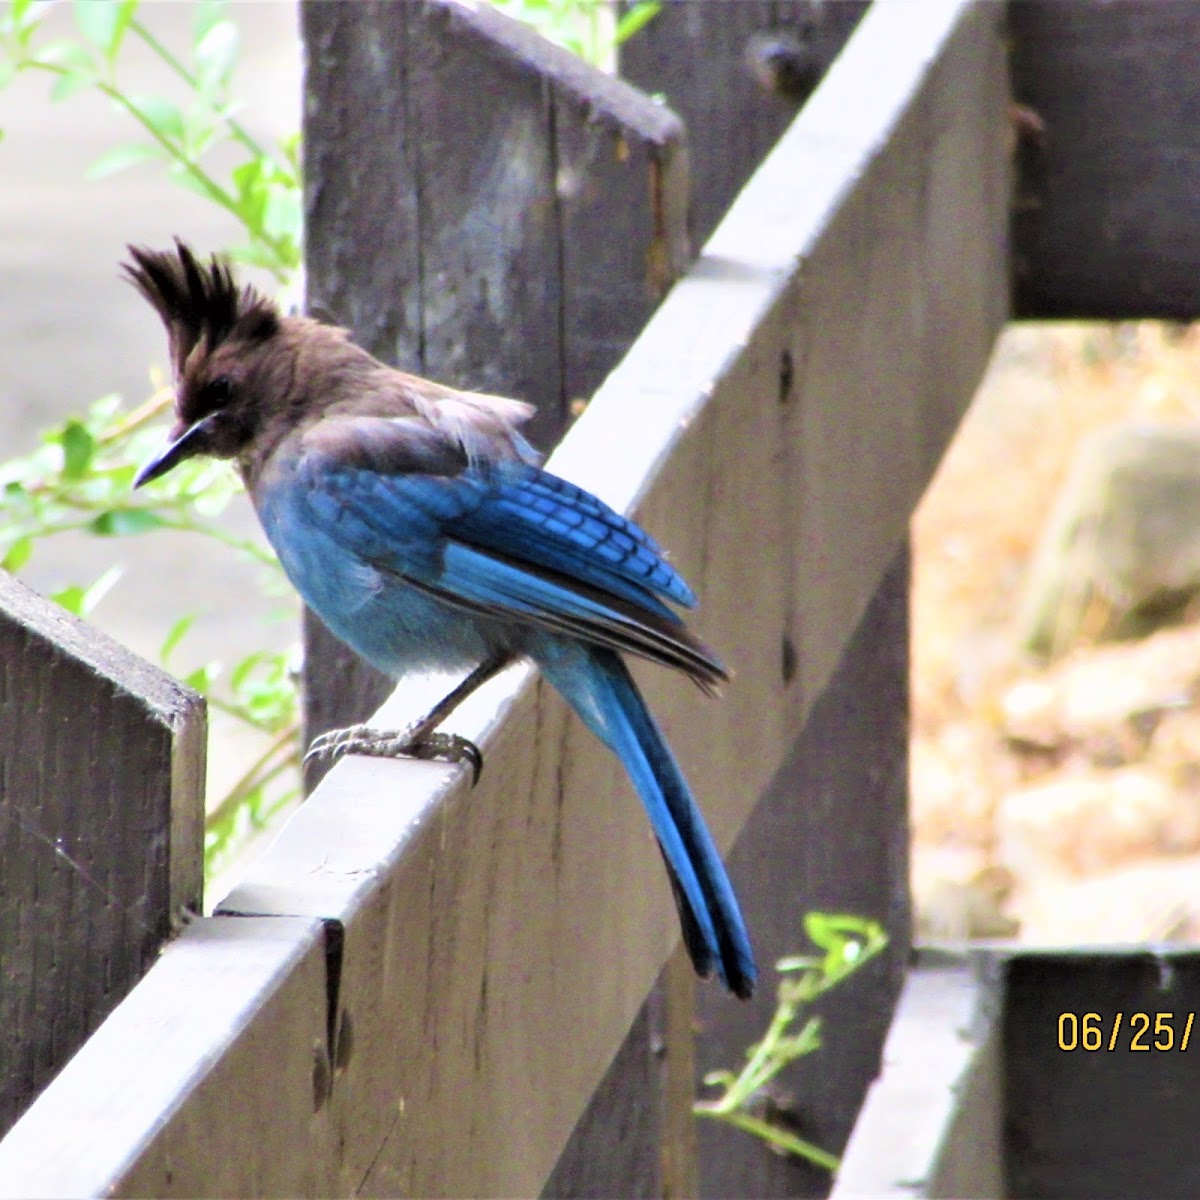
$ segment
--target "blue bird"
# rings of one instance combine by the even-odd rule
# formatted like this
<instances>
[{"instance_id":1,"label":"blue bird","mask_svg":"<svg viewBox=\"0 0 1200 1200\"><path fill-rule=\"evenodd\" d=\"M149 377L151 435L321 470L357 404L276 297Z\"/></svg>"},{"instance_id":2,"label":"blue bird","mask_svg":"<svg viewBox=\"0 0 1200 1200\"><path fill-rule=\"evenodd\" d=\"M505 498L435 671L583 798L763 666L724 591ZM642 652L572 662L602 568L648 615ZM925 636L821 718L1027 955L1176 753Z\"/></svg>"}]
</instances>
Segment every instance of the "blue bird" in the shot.
<instances>
[{"instance_id":1,"label":"blue bird","mask_svg":"<svg viewBox=\"0 0 1200 1200\"><path fill-rule=\"evenodd\" d=\"M692 607L695 596L646 532L580 488L543 470L519 428L533 410L519 401L462 392L387 367L350 341L347 332L300 316L285 316L254 288L237 286L228 265L215 257L203 263L178 239L172 252L132 247L124 271L166 326L175 382L177 422L166 446L136 477L138 487L196 454L235 460L268 538L296 589L333 633L392 678L417 669L471 669L463 683L414 727L392 734L357 726L318 738L308 753L331 758L346 752L472 759L481 765L474 747L435 728L469 692L520 654L531 658L595 735L620 758L644 804L665 861L690 956L699 976L716 972L735 995L750 997L757 974L750 942L730 881L681 770L620 656L625 651L683 671L710 695L727 675L719 659L687 630L672 606Z\"/></svg>"}]
</instances>

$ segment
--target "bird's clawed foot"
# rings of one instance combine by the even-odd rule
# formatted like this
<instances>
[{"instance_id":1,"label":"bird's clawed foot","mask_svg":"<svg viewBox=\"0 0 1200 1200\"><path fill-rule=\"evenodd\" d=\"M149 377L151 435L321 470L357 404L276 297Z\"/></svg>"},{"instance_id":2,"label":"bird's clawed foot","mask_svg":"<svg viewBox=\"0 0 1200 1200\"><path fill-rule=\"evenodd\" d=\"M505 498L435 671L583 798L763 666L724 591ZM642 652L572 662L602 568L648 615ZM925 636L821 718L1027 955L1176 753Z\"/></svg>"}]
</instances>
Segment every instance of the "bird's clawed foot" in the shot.
<instances>
[{"instance_id":1,"label":"bird's clawed foot","mask_svg":"<svg viewBox=\"0 0 1200 1200\"><path fill-rule=\"evenodd\" d=\"M420 727L397 731L378 730L362 724L329 731L313 739L304 757L304 764L311 762L335 762L346 754L391 758L413 758L425 761L466 762L472 769L472 784L477 783L482 771L483 759L478 747L466 738L454 734L420 731Z\"/></svg>"}]
</instances>

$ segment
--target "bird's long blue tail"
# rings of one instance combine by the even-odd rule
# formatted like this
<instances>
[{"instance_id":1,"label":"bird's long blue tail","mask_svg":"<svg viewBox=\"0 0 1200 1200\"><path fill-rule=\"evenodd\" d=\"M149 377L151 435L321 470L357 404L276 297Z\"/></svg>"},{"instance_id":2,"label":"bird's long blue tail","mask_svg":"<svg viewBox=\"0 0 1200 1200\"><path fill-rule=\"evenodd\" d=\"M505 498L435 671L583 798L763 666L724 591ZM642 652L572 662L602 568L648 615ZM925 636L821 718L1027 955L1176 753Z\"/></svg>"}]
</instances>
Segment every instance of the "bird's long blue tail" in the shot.
<instances>
[{"instance_id":1,"label":"bird's long blue tail","mask_svg":"<svg viewBox=\"0 0 1200 1200\"><path fill-rule=\"evenodd\" d=\"M547 677L566 697L595 734L616 753L625 766L643 802L663 854L679 910L685 943L698 975L709 976L715 967L725 984L739 997L749 998L758 975L748 934L724 865L681 770L620 656L604 648L588 647L586 669L581 671L579 662L542 664Z\"/></svg>"}]
</instances>

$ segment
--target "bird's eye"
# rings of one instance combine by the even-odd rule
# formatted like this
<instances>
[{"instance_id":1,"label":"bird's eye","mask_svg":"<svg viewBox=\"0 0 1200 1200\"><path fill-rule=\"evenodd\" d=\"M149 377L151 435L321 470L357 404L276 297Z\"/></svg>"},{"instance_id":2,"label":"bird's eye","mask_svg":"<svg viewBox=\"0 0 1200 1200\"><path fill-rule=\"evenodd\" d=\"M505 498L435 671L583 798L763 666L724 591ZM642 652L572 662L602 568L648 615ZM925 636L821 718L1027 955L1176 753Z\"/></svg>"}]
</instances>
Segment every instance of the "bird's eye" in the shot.
<instances>
[{"instance_id":1,"label":"bird's eye","mask_svg":"<svg viewBox=\"0 0 1200 1200\"><path fill-rule=\"evenodd\" d=\"M223 406L231 399L233 387L232 380L228 376L222 375L214 378L206 383L201 390L200 398L203 406L206 411L214 410Z\"/></svg>"}]
</instances>

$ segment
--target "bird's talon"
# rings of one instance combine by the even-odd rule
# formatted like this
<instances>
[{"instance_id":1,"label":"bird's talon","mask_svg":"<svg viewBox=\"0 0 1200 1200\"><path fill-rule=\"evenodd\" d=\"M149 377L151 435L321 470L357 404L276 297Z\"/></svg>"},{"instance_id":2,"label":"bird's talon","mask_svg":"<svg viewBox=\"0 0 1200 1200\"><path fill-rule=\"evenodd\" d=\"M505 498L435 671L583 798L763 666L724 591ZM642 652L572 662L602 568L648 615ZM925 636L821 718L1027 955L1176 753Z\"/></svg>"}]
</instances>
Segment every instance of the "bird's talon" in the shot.
<instances>
[{"instance_id":1,"label":"bird's talon","mask_svg":"<svg viewBox=\"0 0 1200 1200\"><path fill-rule=\"evenodd\" d=\"M483 756L478 747L468 739L457 734L434 733L408 746L408 753L421 759L470 764L473 788L478 782L483 768Z\"/></svg>"},{"instance_id":2,"label":"bird's talon","mask_svg":"<svg viewBox=\"0 0 1200 1200\"><path fill-rule=\"evenodd\" d=\"M467 762L472 770L472 786L476 784L482 772L483 756L476 745L458 734L430 733L414 738L411 731L384 732L361 725L324 733L313 740L304 757L304 765L314 761L335 763L347 754L395 758L409 757L425 761Z\"/></svg>"}]
</instances>

